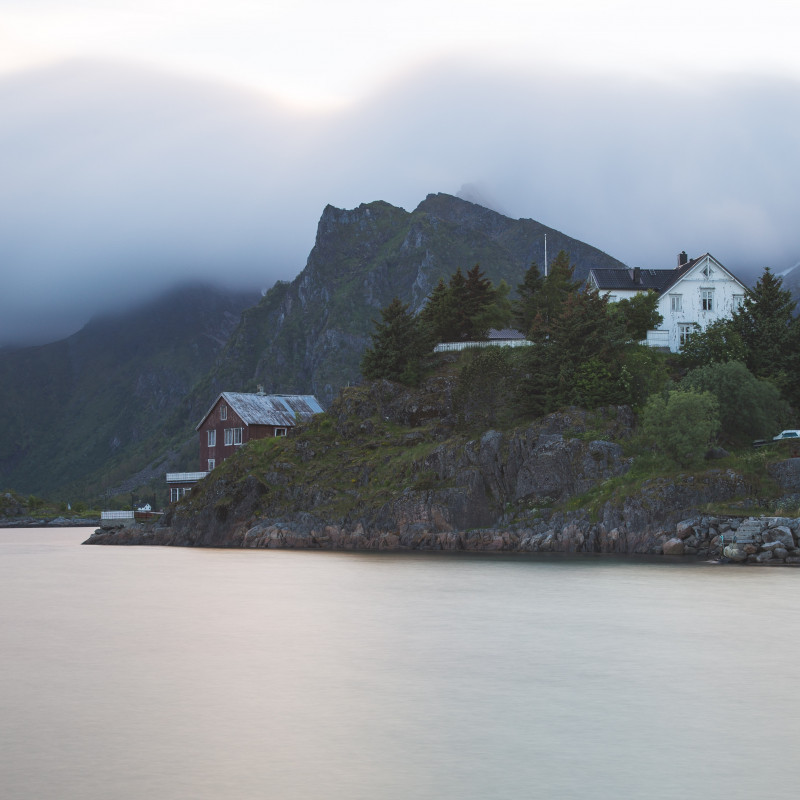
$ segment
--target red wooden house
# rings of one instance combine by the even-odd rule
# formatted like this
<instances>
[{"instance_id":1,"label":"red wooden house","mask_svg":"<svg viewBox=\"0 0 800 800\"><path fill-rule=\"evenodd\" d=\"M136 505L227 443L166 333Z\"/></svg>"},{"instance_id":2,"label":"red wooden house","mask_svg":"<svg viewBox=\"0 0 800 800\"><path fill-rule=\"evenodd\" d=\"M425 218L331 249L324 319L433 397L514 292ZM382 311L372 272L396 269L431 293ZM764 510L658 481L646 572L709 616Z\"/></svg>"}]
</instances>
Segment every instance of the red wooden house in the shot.
<instances>
[{"instance_id":1,"label":"red wooden house","mask_svg":"<svg viewBox=\"0 0 800 800\"><path fill-rule=\"evenodd\" d=\"M314 395L267 395L263 393L246 393L222 392L198 425L201 468L211 471L217 465L232 455L236 448L252 440L276 436L285 436L289 429L323 411Z\"/></svg>"}]
</instances>

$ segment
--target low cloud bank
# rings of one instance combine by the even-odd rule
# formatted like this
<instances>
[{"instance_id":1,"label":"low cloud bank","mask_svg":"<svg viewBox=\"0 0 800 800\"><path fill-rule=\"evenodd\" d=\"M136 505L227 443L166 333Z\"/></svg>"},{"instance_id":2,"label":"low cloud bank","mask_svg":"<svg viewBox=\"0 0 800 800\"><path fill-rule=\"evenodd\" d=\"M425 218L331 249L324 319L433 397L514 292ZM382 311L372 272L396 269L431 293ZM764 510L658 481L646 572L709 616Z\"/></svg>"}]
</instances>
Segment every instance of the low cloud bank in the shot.
<instances>
[{"instance_id":1,"label":"low cloud bank","mask_svg":"<svg viewBox=\"0 0 800 800\"><path fill-rule=\"evenodd\" d=\"M402 77L354 107L318 115L293 111L255 93L171 77L118 64L72 63L0 81L4 119L0 132L0 256L4 277L0 319L0 342L40 342L69 334L95 313L126 307L189 277L261 289L298 274L313 243L317 220L326 203L348 208L378 198L411 209L430 192L462 193L513 217L531 217L594 245L632 265L666 268L683 248L693 256L708 250L734 271L749 277L768 265L781 272L796 263L800 254L796 133L800 119L799 84L765 79L718 79L683 86L508 70L446 61Z\"/></svg>"}]
</instances>

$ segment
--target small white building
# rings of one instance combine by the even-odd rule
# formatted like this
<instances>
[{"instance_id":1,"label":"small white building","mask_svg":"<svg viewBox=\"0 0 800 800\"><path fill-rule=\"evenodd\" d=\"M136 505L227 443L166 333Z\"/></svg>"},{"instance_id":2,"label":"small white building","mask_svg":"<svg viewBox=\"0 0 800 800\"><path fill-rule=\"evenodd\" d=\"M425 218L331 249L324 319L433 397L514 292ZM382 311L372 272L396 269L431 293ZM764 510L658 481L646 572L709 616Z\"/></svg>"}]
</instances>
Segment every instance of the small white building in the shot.
<instances>
[{"instance_id":1,"label":"small white building","mask_svg":"<svg viewBox=\"0 0 800 800\"><path fill-rule=\"evenodd\" d=\"M746 286L709 253L691 260L683 251L678 257L678 266L674 269L591 269L587 282L614 302L651 290L659 294L658 309L664 320L657 330L648 331L646 343L650 346L668 348L673 352L679 352L690 332L704 329L713 321L731 316L743 303Z\"/></svg>"}]
</instances>

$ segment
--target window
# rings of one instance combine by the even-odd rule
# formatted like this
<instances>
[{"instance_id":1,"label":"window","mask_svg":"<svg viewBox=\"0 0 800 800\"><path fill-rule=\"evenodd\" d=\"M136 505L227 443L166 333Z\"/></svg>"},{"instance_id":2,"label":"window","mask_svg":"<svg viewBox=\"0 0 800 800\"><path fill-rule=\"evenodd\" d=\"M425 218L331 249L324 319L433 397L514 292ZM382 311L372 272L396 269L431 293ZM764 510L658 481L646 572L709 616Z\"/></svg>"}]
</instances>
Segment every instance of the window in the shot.
<instances>
[{"instance_id":1,"label":"window","mask_svg":"<svg viewBox=\"0 0 800 800\"><path fill-rule=\"evenodd\" d=\"M713 274L713 270L706 264L707 265L703 268L702 273L706 279L710 279L710 278Z\"/></svg>"},{"instance_id":2,"label":"window","mask_svg":"<svg viewBox=\"0 0 800 800\"><path fill-rule=\"evenodd\" d=\"M224 429L224 442L225 446L236 445L242 445L242 440L243 428L239 427L240 428L234 428Z\"/></svg>"},{"instance_id":3,"label":"window","mask_svg":"<svg viewBox=\"0 0 800 800\"><path fill-rule=\"evenodd\" d=\"M215 447L216 443L216 430L210 430L207 432L208 436L208 447Z\"/></svg>"},{"instance_id":4,"label":"window","mask_svg":"<svg viewBox=\"0 0 800 800\"><path fill-rule=\"evenodd\" d=\"M280 428L276 427L274 430L274 436L277 437L282 437L287 435L287 428L284 427Z\"/></svg>"},{"instance_id":5,"label":"window","mask_svg":"<svg viewBox=\"0 0 800 800\"><path fill-rule=\"evenodd\" d=\"M744 299L744 295L738 294L740 295L733 295L732 308L734 312L740 309L743 305Z\"/></svg>"},{"instance_id":6,"label":"window","mask_svg":"<svg viewBox=\"0 0 800 800\"><path fill-rule=\"evenodd\" d=\"M227 420L227 406L225 405L221 405L219 409L220 420L224 421Z\"/></svg>"},{"instance_id":7,"label":"window","mask_svg":"<svg viewBox=\"0 0 800 800\"><path fill-rule=\"evenodd\" d=\"M215 459L208 459L208 472L212 471L215 467Z\"/></svg>"},{"instance_id":8,"label":"window","mask_svg":"<svg viewBox=\"0 0 800 800\"><path fill-rule=\"evenodd\" d=\"M713 311L713 289L701 289L701 306L703 311Z\"/></svg>"},{"instance_id":9,"label":"window","mask_svg":"<svg viewBox=\"0 0 800 800\"><path fill-rule=\"evenodd\" d=\"M682 295L678 294L670 295L671 311L676 312L682 311Z\"/></svg>"},{"instance_id":10,"label":"window","mask_svg":"<svg viewBox=\"0 0 800 800\"><path fill-rule=\"evenodd\" d=\"M690 323L688 324L683 324L679 325L679 336L680 346L683 347L686 343L688 336L700 327L695 323Z\"/></svg>"}]
</instances>

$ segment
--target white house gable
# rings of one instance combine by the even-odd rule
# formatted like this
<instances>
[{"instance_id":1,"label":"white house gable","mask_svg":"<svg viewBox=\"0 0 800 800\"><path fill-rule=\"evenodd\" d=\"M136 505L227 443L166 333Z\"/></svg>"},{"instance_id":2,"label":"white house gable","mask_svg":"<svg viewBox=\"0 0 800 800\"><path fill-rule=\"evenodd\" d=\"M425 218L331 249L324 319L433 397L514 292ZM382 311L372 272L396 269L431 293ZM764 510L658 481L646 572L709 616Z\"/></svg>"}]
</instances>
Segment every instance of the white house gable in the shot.
<instances>
[{"instance_id":1,"label":"white house gable","mask_svg":"<svg viewBox=\"0 0 800 800\"><path fill-rule=\"evenodd\" d=\"M664 319L658 331L651 333L662 335L648 336L653 340L664 339L663 332L668 332L667 345L674 352L680 350L688 334L696 330L704 330L711 322L723 318L729 318L744 300L745 286L712 256L707 254L695 262L692 268L663 290L660 295L658 309Z\"/></svg>"},{"instance_id":2,"label":"white house gable","mask_svg":"<svg viewBox=\"0 0 800 800\"><path fill-rule=\"evenodd\" d=\"M674 352L679 352L689 332L703 330L713 321L731 316L744 300L746 287L709 253L690 261L684 252L679 255L677 268L670 270L626 269L600 269L591 271L589 283L613 301L629 298L648 290L656 291L659 295L658 309L664 320L659 329L648 332L647 343L653 346L667 347Z\"/></svg>"}]
</instances>

